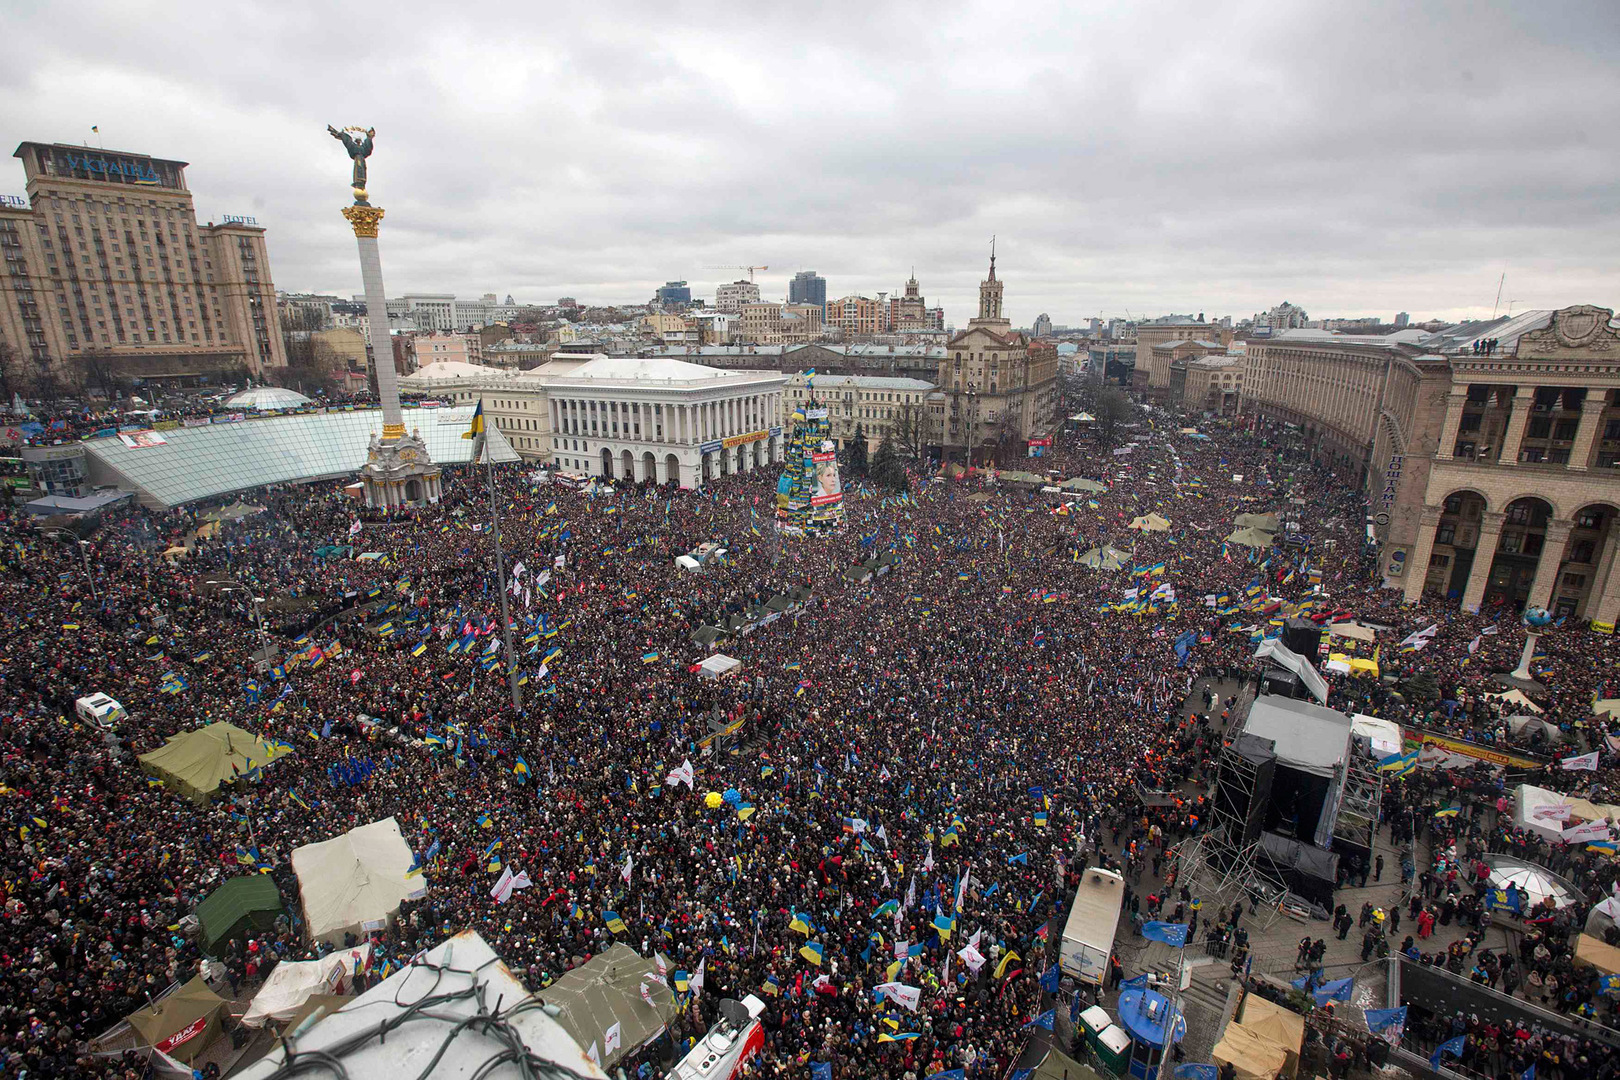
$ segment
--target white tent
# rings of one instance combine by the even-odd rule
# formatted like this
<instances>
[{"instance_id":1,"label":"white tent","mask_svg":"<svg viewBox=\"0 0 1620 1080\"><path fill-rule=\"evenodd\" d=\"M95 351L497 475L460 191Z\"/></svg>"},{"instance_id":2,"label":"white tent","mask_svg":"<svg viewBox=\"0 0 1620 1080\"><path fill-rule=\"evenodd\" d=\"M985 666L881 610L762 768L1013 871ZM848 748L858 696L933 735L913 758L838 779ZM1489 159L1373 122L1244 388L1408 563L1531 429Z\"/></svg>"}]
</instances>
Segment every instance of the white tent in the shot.
<instances>
[{"instance_id":1,"label":"white tent","mask_svg":"<svg viewBox=\"0 0 1620 1080\"><path fill-rule=\"evenodd\" d=\"M363 943L353 949L336 951L319 960L300 962L283 961L275 967L249 1005L241 1021L246 1027L257 1028L272 1020L280 1022L290 1020L311 996L317 994L345 994L351 987L350 980L356 971L369 969L371 957L370 943Z\"/></svg>"},{"instance_id":2,"label":"white tent","mask_svg":"<svg viewBox=\"0 0 1620 1080\"><path fill-rule=\"evenodd\" d=\"M1565 823L1562 819L1536 815L1537 810L1547 807L1567 805L1570 801L1565 795L1522 783L1515 791L1516 806L1514 813L1514 822L1517 827L1526 829L1550 840L1560 840Z\"/></svg>"},{"instance_id":3,"label":"white tent","mask_svg":"<svg viewBox=\"0 0 1620 1080\"><path fill-rule=\"evenodd\" d=\"M423 894L426 881L420 876L407 876L414 858L393 816L354 829L335 838L294 849L291 861L299 886L310 939L341 945L346 931L362 938L367 932L385 927L403 900Z\"/></svg>"},{"instance_id":4,"label":"white tent","mask_svg":"<svg viewBox=\"0 0 1620 1080\"><path fill-rule=\"evenodd\" d=\"M701 563L689 555L683 554L676 557L674 561L677 566L685 570L694 572L701 569Z\"/></svg>"},{"instance_id":5,"label":"white tent","mask_svg":"<svg viewBox=\"0 0 1620 1080\"><path fill-rule=\"evenodd\" d=\"M1352 730L1353 735L1366 736L1375 755L1386 755L1400 752L1403 745L1403 736L1399 726L1389 721L1364 714L1353 714Z\"/></svg>"},{"instance_id":6,"label":"white tent","mask_svg":"<svg viewBox=\"0 0 1620 1080\"><path fill-rule=\"evenodd\" d=\"M1486 691L1483 696L1499 698L1505 702L1513 704L1534 713L1540 713L1545 711L1533 702L1516 687L1507 691Z\"/></svg>"},{"instance_id":7,"label":"white tent","mask_svg":"<svg viewBox=\"0 0 1620 1080\"><path fill-rule=\"evenodd\" d=\"M698 665L701 675L708 678L716 679L741 667L741 661L728 655L716 653L706 658Z\"/></svg>"}]
</instances>

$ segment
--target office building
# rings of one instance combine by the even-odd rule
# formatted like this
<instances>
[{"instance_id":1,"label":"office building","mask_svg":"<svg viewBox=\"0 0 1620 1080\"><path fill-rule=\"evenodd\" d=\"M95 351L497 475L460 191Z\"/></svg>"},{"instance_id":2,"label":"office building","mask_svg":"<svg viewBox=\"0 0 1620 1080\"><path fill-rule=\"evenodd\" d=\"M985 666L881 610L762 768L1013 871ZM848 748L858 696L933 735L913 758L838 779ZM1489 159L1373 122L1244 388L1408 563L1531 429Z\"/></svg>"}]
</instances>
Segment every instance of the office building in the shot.
<instances>
[{"instance_id":1,"label":"office building","mask_svg":"<svg viewBox=\"0 0 1620 1080\"><path fill-rule=\"evenodd\" d=\"M1048 314L1042 313L1036 317L1033 327L1033 336L1037 338L1043 338L1052 335L1052 321Z\"/></svg>"},{"instance_id":2,"label":"office building","mask_svg":"<svg viewBox=\"0 0 1620 1080\"><path fill-rule=\"evenodd\" d=\"M1397 329L1405 328L1409 325L1410 319L1408 312L1403 311L1397 313L1394 320L1394 324Z\"/></svg>"},{"instance_id":3,"label":"office building","mask_svg":"<svg viewBox=\"0 0 1620 1080\"><path fill-rule=\"evenodd\" d=\"M811 387L809 375L802 371L789 376L782 400L784 426L790 423L792 412L804 408L812 398L828 410L829 434L839 449L848 449L858 430L866 439L869 452L874 451L886 436L898 454L921 458L940 443L946 398L931 381L902 377L845 375L824 375L818 368Z\"/></svg>"},{"instance_id":4,"label":"office building","mask_svg":"<svg viewBox=\"0 0 1620 1080\"><path fill-rule=\"evenodd\" d=\"M654 303L663 306L690 306L692 301L690 288L685 280L667 282L655 292Z\"/></svg>"},{"instance_id":5,"label":"office building","mask_svg":"<svg viewBox=\"0 0 1620 1080\"><path fill-rule=\"evenodd\" d=\"M23 142L14 153L22 160L27 196L0 198L0 346L14 353L33 379L53 380L55 386L142 380L177 385L265 378L286 365L263 227L249 217L235 215L198 225L183 162L79 146Z\"/></svg>"},{"instance_id":6,"label":"office building","mask_svg":"<svg viewBox=\"0 0 1620 1080\"><path fill-rule=\"evenodd\" d=\"M827 299L826 280L813 270L799 271L790 282L787 302L797 304L813 304L825 308Z\"/></svg>"},{"instance_id":7,"label":"office building","mask_svg":"<svg viewBox=\"0 0 1620 1080\"><path fill-rule=\"evenodd\" d=\"M1620 330L1608 309L1583 305L1457 325L1433 333L1412 329L1381 336L1338 336L1300 330L1249 343L1240 411L1281 443L1308 452L1362 485L1369 498L1383 582L1414 600L1426 592L1455 599L1467 610L1537 606L1608 629L1620 614L1620 572L1616 566L1620 480L1620 364Z\"/></svg>"},{"instance_id":8,"label":"office building","mask_svg":"<svg viewBox=\"0 0 1620 1080\"><path fill-rule=\"evenodd\" d=\"M743 305L760 302L760 291L758 285L752 281L737 280L717 286L715 307L722 312L736 313L740 311Z\"/></svg>"},{"instance_id":9,"label":"office building","mask_svg":"<svg viewBox=\"0 0 1620 1080\"><path fill-rule=\"evenodd\" d=\"M1215 324L1191 320L1179 320L1174 322L1155 322L1139 324L1136 333L1136 362L1133 374L1133 386L1161 399L1167 398L1170 390L1171 365L1175 360L1224 351L1232 334ZM1196 349L1175 348L1185 342L1198 342Z\"/></svg>"}]
</instances>

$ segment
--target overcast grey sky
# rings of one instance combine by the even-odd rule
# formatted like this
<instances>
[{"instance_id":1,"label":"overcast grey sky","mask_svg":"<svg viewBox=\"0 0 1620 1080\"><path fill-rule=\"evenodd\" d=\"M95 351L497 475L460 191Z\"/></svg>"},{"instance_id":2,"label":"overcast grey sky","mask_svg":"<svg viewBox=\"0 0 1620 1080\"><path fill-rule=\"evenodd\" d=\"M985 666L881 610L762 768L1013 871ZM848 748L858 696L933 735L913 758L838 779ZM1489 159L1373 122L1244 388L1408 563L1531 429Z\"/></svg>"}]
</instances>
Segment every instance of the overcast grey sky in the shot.
<instances>
[{"instance_id":1,"label":"overcast grey sky","mask_svg":"<svg viewBox=\"0 0 1620 1080\"><path fill-rule=\"evenodd\" d=\"M1503 272L1515 306L1619 305L1620 3L1355 2L1022 3L634 4L245 4L0 0L0 134L20 140L83 142L97 124L106 147L186 160L200 217L251 213L266 227L278 287L348 294L360 291L353 239L337 210L347 199L348 162L324 125L375 125L370 193L388 212L381 237L388 291L509 292L520 300L644 301L662 280L686 277L700 296L734 276L709 264L766 264L761 292L780 298L793 271L812 267L828 278L829 296L899 290L913 264L926 296L958 324L970 315L993 232L1014 322L1173 311L1247 315L1287 298L1317 315L1488 316ZM11 162L0 192L22 193L21 162Z\"/></svg>"}]
</instances>

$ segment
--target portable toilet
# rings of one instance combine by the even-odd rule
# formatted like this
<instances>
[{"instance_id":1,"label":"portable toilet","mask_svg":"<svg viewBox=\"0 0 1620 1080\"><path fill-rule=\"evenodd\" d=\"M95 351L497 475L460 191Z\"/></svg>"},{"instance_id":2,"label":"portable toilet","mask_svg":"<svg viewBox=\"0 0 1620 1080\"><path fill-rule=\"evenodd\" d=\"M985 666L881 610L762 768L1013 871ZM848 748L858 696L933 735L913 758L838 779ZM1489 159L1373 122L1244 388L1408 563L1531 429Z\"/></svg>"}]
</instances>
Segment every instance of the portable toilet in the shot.
<instances>
[{"instance_id":1,"label":"portable toilet","mask_svg":"<svg viewBox=\"0 0 1620 1080\"><path fill-rule=\"evenodd\" d=\"M1099 1032L1096 1039L1095 1054L1100 1064L1115 1076L1125 1076L1129 1066L1133 1044L1129 1035L1117 1024L1110 1024Z\"/></svg>"},{"instance_id":2,"label":"portable toilet","mask_svg":"<svg viewBox=\"0 0 1620 1080\"><path fill-rule=\"evenodd\" d=\"M1153 990L1133 989L1122 993L1118 1006L1120 1025L1130 1037L1129 1075L1137 1080L1158 1080L1161 1063L1169 1046L1181 1039L1186 1029L1185 1019L1167 998Z\"/></svg>"},{"instance_id":3,"label":"portable toilet","mask_svg":"<svg viewBox=\"0 0 1620 1080\"><path fill-rule=\"evenodd\" d=\"M1102 1032L1114 1024L1105 1009L1098 1005L1093 1005L1080 1013L1078 1017L1082 1036L1087 1046L1095 1053L1100 1053L1098 1039Z\"/></svg>"}]
</instances>

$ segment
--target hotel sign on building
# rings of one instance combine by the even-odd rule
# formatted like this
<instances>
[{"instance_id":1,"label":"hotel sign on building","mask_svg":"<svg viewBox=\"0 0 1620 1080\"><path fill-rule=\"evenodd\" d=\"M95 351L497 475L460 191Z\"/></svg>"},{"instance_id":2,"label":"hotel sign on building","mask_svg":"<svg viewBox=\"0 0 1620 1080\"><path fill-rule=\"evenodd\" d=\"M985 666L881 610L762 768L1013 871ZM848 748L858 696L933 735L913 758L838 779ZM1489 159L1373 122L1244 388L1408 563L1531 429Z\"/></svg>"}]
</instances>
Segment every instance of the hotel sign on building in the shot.
<instances>
[{"instance_id":1,"label":"hotel sign on building","mask_svg":"<svg viewBox=\"0 0 1620 1080\"><path fill-rule=\"evenodd\" d=\"M47 147L43 155L46 174L56 178L99 181L140 186L180 188L178 163L162 161L148 157L58 146Z\"/></svg>"}]
</instances>

